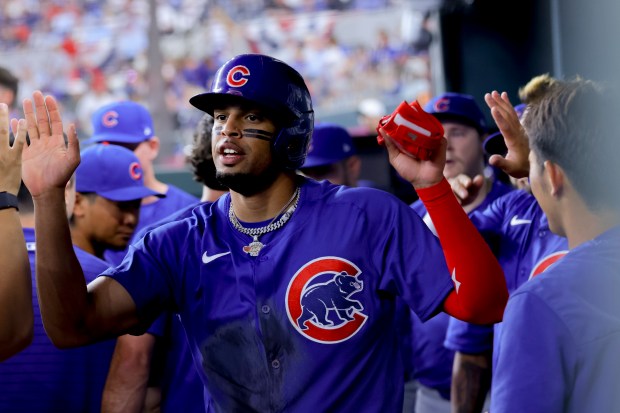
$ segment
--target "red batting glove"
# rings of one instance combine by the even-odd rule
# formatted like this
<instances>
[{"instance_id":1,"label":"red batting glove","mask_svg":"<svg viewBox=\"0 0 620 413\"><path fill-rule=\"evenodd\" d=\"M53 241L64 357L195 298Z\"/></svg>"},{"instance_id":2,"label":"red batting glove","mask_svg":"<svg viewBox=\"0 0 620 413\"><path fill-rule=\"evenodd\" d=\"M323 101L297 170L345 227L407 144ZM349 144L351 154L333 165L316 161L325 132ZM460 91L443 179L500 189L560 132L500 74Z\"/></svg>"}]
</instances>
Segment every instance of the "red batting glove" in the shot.
<instances>
[{"instance_id":1,"label":"red batting glove","mask_svg":"<svg viewBox=\"0 0 620 413\"><path fill-rule=\"evenodd\" d=\"M417 101L415 101L409 104L404 100L391 115L384 116L379 122L377 129L378 135L377 140L380 145L384 145L384 140L378 129L383 128L401 151L419 159L425 160L430 158L440 145L444 132L443 126L433 115L429 114L422 109Z\"/></svg>"}]
</instances>

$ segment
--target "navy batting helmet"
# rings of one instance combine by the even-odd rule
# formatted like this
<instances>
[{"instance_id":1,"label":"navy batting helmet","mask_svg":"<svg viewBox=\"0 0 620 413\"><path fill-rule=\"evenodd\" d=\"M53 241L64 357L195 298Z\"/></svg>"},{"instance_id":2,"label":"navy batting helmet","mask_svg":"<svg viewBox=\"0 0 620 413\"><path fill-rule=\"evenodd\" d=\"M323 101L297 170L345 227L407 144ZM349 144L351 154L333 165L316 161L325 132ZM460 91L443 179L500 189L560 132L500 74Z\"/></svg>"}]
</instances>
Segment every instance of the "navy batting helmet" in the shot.
<instances>
[{"instance_id":1,"label":"navy batting helmet","mask_svg":"<svg viewBox=\"0 0 620 413\"><path fill-rule=\"evenodd\" d=\"M189 100L193 106L212 115L215 107L239 99L246 100L265 108L283 123L273 143L275 156L286 169L297 169L304 163L313 131L314 115L310 94L302 77L297 71L280 60L260 54L242 54L233 58L220 67L216 74L209 92L194 96Z\"/></svg>"}]
</instances>

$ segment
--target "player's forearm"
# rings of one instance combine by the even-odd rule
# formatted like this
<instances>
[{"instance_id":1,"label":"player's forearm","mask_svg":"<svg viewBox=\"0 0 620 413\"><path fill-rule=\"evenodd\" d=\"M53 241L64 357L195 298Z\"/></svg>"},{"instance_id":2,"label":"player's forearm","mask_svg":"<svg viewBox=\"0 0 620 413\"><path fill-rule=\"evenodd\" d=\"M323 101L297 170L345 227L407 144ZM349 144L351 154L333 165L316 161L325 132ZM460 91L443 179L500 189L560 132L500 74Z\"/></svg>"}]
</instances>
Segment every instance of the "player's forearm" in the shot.
<instances>
[{"instance_id":1,"label":"player's forearm","mask_svg":"<svg viewBox=\"0 0 620 413\"><path fill-rule=\"evenodd\" d=\"M145 406L151 359L155 338L148 333L141 336L124 335L118 338L114 354L111 363L102 398L102 413L141 413Z\"/></svg>"},{"instance_id":2,"label":"player's forearm","mask_svg":"<svg viewBox=\"0 0 620 413\"><path fill-rule=\"evenodd\" d=\"M491 378L491 353L487 352L480 354L467 354L456 352L453 367L451 390L451 413L481 413L486 396L490 388Z\"/></svg>"},{"instance_id":3,"label":"player's forearm","mask_svg":"<svg viewBox=\"0 0 620 413\"><path fill-rule=\"evenodd\" d=\"M32 339L33 333L33 318L31 272L22 229L17 211L12 208L0 210L0 228L2 228L2 235L0 239L0 262L3 268L0 274L0 300L4 309L0 313L0 362L28 346Z\"/></svg>"},{"instance_id":4,"label":"player's forearm","mask_svg":"<svg viewBox=\"0 0 620 413\"><path fill-rule=\"evenodd\" d=\"M41 313L46 332L54 344L59 347L68 347L77 346L89 342L85 339L86 321L88 314L88 300L85 279L83 273L72 246L66 212L63 190L57 190L43 195L35 199L35 225L37 250L36 255L36 280Z\"/></svg>"},{"instance_id":5,"label":"player's forearm","mask_svg":"<svg viewBox=\"0 0 620 413\"><path fill-rule=\"evenodd\" d=\"M139 379L140 382L132 382L129 380L123 380L123 378L113 377L108 376L108 380L103 395L101 413L139 413L143 412L147 390L147 381ZM118 375L117 369L110 368L110 375ZM131 372L124 371L124 374L131 374Z\"/></svg>"},{"instance_id":6,"label":"player's forearm","mask_svg":"<svg viewBox=\"0 0 620 413\"><path fill-rule=\"evenodd\" d=\"M113 362L110 368L102 399L102 413L141 413L144 408L147 391L148 375L144 376L137 371L123 368Z\"/></svg>"},{"instance_id":7,"label":"player's forearm","mask_svg":"<svg viewBox=\"0 0 620 413\"><path fill-rule=\"evenodd\" d=\"M485 241L456 200L447 181L443 179L439 184L417 191L420 198L424 203L436 229L455 287L444 303L444 308L450 315L468 322L483 324L490 324L501 320L508 297L508 293L502 269Z\"/></svg>"}]
</instances>

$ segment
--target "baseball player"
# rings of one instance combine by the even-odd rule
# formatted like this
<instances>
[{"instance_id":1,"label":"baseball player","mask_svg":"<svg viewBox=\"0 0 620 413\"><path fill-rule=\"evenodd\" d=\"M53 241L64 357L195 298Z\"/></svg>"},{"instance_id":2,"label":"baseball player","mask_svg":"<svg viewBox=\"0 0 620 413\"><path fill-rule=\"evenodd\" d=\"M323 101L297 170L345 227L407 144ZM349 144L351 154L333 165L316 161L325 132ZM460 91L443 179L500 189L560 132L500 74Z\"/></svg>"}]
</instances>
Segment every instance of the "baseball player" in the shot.
<instances>
[{"instance_id":1,"label":"baseball player","mask_svg":"<svg viewBox=\"0 0 620 413\"><path fill-rule=\"evenodd\" d=\"M110 266L102 259L104 250L109 247L124 248L134 228L141 198L158 194L143 185L138 160L132 152L124 148L102 145L84 150L81 155L82 161L64 194L66 198L67 214L70 218L70 233L74 251L87 283ZM28 411L33 412L100 412L103 389L116 340L108 340L81 348L60 350L55 347L44 331L36 294L33 288L28 301L35 314L35 329L33 343L19 354L0 365L0 412ZM20 215L32 270L34 270L36 250L34 227L35 215L32 200L24 186L20 192Z\"/></svg>"},{"instance_id":2,"label":"baseball player","mask_svg":"<svg viewBox=\"0 0 620 413\"><path fill-rule=\"evenodd\" d=\"M565 254L567 247L565 238L557 236L550 231L546 217L530 191L528 178L515 179L511 175L510 180L524 191L516 191L499 198L483 211L475 211L469 217L493 245L506 277L509 291L513 291L534 275L542 272ZM460 412L480 412L489 401L487 396L491 382L491 366L496 360L496 343L492 339L499 336L501 325L487 326L470 324L451 318L445 343L446 348L456 351L453 368L451 400L453 408ZM519 96L523 102L534 102L546 93L554 84L555 80L547 75L533 77L520 91ZM501 130L486 139L484 143L485 152L492 157L508 155L503 130ZM516 125L523 116L526 104L515 105L514 113L506 113ZM475 187L452 186L458 192L475 190ZM460 199L467 199L472 197L461 194ZM521 131L515 128L515 133Z\"/></svg>"},{"instance_id":3,"label":"baseball player","mask_svg":"<svg viewBox=\"0 0 620 413\"><path fill-rule=\"evenodd\" d=\"M445 177L451 181L475 181L479 190L472 199L465 197L461 200L464 210L468 212L483 209L497 198L513 190L511 186L490 177L485 177L485 159L482 147L487 128L483 113L473 98L468 95L456 93L444 93L433 98L425 105L424 110L434 115L443 125L448 144L446 165L443 172ZM447 314L442 313L423 323L415 314L411 314L410 339L404 345L410 355L405 355L409 370L408 379L417 382L414 411L418 413L431 413L450 412L450 396L452 369L454 352L443 345L450 318ZM420 200L412 203L412 208L432 226L424 204ZM408 387L413 385L407 382Z\"/></svg>"},{"instance_id":4,"label":"baseball player","mask_svg":"<svg viewBox=\"0 0 620 413\"><path fill-rule=\"evenodd\" d=\"M9 136L9 110L6 103L0 103L0 163L2 167L0 173L0 228L2 228L2 237L0 237L0 260L3 264L3 279L0 285L0 300L3 304L4 308L0 315L0 361L12 356L29 345L32 339L33 331L33 312L31 302L31 288L30 268L23 234L17 210L18 206L17 196L21 180L21 157L22 149L26 140L26 126L23 120L18 124L15 120L12 125L16 139L11 147Z\"/></svg>"},{"instance_id":5,"label":"baseball player","mask_svg":"<svg viewBox=\"0 0 620 413\"><path fill-rule=\"evenodd\" d=\"M36 200L39 241L37 281L48 334L62 347L78 346L119 334L142 331L166 308L179 313L211 401L209 411L400 411L403 374L394 319L396 296L408 304L423 320L442 310L467 321L486 323L500 320L507 294L501 269L483 240L460 207L443 175L445 140L433 159L422 161L401 153L382 129L392 165L417 189L436 225L438 239L409 207L387 192L366 188L349 188L299 177L294 171L303 164L313 126L312 102L302 77L287 64L264 55L238 55L219 68L210 91L192 98L190 103L214 116L213 154L218 177L231 191L214 203L195 208L191 217L156 228L131 247L121 266L106 272L86 289L77 261L62 234L67 231L60 212L64 202L57 192L78 163L75 129L70 127L68 148L60 140L62 124L54 98L33 93L35 107L48 109L49 121L26 100L25 111L32 142L23 165L24 179ZM37 162L31 161L35 156L49 164L45 175Z\"/></svg>"},{"instance_id":6,"label":"baseball player","mask_svg":"<svg viewBox=\"0 0 620 413\"><path fill-rule=\"evenodd\" d=\"M615 178L620 172L616 156L619 150L616 121L619 105L617 94L610 90L603 90L592 82L578 78L556 84L540 101L529 105L522 122L529 139L529 175L533 194L547 217L551 231L567 238L569 252L552 267L521 286L511 295L498 341L497 362L493 377L491 403L491 412L614 412L620 410L620 395L617 384L619 360L620 305L616 296L620 284L618 254L620 243L620 192ZM503 161L511 163L514 171L522 170L526 153L518 148L526 147L507 140L509 152ZM487 103L503 119L510 108L508 96L494 92L486 96Z\"/></svg>"},{"instance_id":7,"label":"baseball player","mask_svg":"<svg viewBox=\"0 0 620 413\"><path fill-rule=\"evenodd\" d=\"M143 199L140 211L140 219L136 229L136 234L141 228L156 222L180 209L198 202L197 198L173 185L162 182L156 177L153 163L159 153L160 139L155 134L152 118L145 106L132 101L118 101L103 106L93 113L91 120L94 133L85 143L106 143L124 147L133 151L140 161L144 182L147 187L159 193L165 194L165 198L149 197ZM110 251L106 253L106 260L116 265L121 262L128 250L124 249L120 251Z\"/></svg>"},{"instance_id":8,"label":"baseball player","mask_svg":"<svg viewBox=\"0 0 620 413\"><path fill-rule=\"evenodd\" d=\"M566 253L567 248L566 239L551 232L546 216L532 195L526 191L518 190L509 193L497 199L484 210L476 210L470 216L473 223L492 243L505 274L509 291L513 291L533 276L540 273L552 265ZM472 411L480 412L485 401L486 392L490 388L491 354L495 356L493 336L499 337L501 323L490 326L475 325L451 318L444 343L445 347L455 352L455 368L452 383L453 404L462 410L464 406L471 406Z\"/></svg>"},{"instance_id":9,"label":"baseball player","mask_svg":"<svg viewBox=\"0 0 620 413\"><path fill-rule=\"evenodd\" d=\"M177 315L169 312L164 312L137 341L134 336L127 335L119 337L104 392L102 410L107 413L122 413L141 412L148 409L148 405L156 402L161 412L205 412L204 387L194 364L183 327ZM192 150L189 157L195 180L203 183L202 202L213 202L226 192L224 187L216 180L216 173L211 152L211 134L213 126L213 118L205 113L196 128ZM155 223L143 228L135 235L139 240L149 231L167 223L190 217L197 204L193 204Z\"/></svg>"}]
</instances>

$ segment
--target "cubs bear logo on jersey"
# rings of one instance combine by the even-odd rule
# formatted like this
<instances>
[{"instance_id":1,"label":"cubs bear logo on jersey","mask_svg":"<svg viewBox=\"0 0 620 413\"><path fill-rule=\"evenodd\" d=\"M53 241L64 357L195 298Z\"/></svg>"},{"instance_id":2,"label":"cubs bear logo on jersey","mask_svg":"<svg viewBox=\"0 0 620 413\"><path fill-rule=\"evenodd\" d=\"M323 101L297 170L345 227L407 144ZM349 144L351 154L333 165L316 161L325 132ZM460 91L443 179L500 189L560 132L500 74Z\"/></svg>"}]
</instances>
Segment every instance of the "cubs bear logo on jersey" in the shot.
<instances>
[{"instance_id":1,"label":"cubs bear logo on jersey","mask_svg":"<svg viewBox=\"0 0 620 413\"><path fill-rule=\"evenodd\" d=\"M227 84L232 87L240 87L244 85L248 82L248 78L250 74L249 69L245 66L241 65L237 65L230 69L227 75L226 80Z\"/></svg>"},{"instance_id":2,"label":"cubs bear logo on jersey","mask_svg":"<svg viewBox=\"0 0 620 413\"><path fill-rule=\"evenodd\" d=\"M361 271L354 263L339 257L321 257L306 264L293 276L289 284L286 295L286 306L289 320L298 332L310 339L317 342L329 344L337 343L347 340L356 334L366 322L368 316L363 313L364 307L362 303L354 298L364 289L363 281L359 280Z\"/></svg>"}]
</instances>

